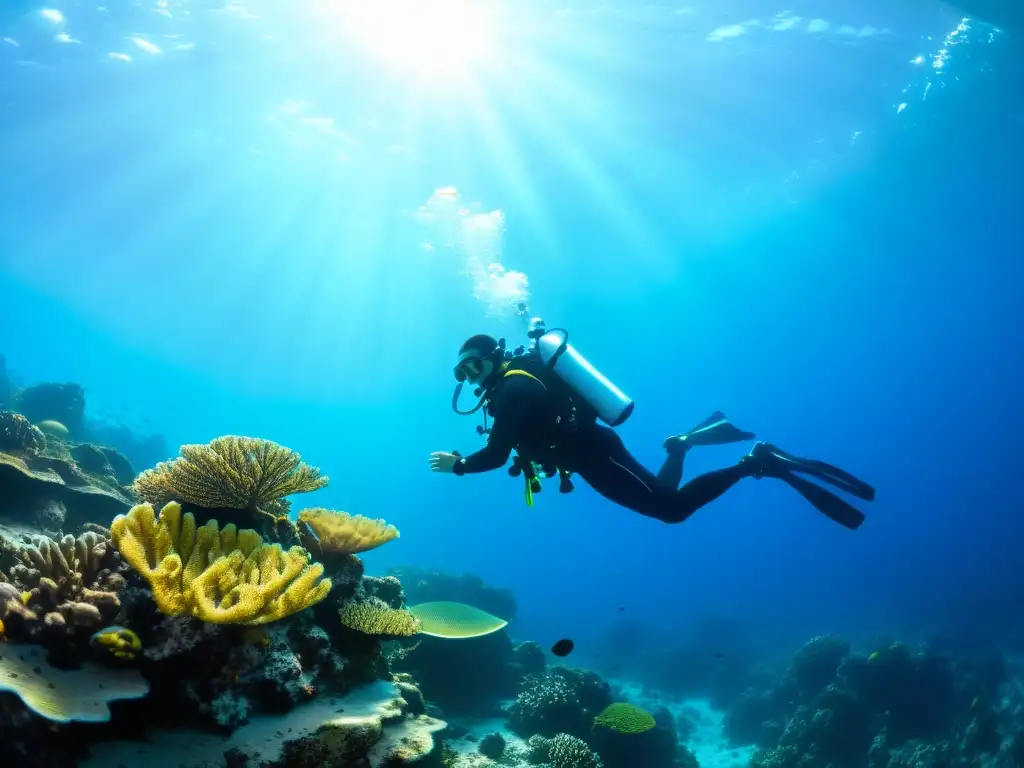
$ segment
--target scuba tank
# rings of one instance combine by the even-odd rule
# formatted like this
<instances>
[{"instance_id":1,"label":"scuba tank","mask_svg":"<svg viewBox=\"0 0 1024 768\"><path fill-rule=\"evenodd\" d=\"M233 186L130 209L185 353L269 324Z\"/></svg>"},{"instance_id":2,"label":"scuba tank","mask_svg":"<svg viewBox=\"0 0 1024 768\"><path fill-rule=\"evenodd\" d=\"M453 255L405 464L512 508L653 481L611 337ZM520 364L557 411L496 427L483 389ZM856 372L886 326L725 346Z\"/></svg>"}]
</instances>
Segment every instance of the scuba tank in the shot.
<instances>
[{"instance_id":1,"label":"scuba tank","mask_svg":"<svg viewBox=\"0 0 1024 768\"><path fill-rule=\"evenodd\" d=\"M529 336L534 340L536 351L544 365L552 371L595 411L600 419L613 428L625 423L634 410L634 402L584 358L569 342L569 333L564 329L546 330L542 320L533 319Z\"/></svg>"}]
</instances>

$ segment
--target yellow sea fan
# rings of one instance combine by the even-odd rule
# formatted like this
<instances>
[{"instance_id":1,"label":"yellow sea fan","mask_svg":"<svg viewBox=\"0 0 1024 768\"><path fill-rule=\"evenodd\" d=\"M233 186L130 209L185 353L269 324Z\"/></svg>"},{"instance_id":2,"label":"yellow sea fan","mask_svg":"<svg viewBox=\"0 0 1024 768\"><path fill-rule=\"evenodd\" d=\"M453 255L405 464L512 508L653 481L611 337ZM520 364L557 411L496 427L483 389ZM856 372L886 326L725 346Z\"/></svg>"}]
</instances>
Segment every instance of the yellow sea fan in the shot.
<instances>
[{"instance_id":1,"label":"yellow sea fan","mask_svg":"<svg viewBox=\"0 0 1024 768\"><path fill-rule=\"evenodd\" d=\"M298 522L306 524L315 536L322 552L337 555L347 555L356 554L371 550L399 537L399 531L392 525L387 524L383 519L375 519L322 508L310 508L299 511Z\"/></svg>"}]
</instances>

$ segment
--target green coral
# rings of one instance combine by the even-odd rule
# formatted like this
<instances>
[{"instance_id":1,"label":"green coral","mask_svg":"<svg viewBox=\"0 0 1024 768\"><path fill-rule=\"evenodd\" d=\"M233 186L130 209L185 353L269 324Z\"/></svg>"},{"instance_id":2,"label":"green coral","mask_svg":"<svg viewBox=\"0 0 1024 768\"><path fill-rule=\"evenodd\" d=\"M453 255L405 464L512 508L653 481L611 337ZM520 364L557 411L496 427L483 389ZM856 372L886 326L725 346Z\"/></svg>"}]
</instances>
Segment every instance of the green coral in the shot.
<instances>
[{"instance_id":1,"label":"green coral","mask_svg":"<svg viewBox=\"0 0 1024 768\"><path fill-rule=\"evenodd\" d=\"M610 705L594 718L594 725L607 728L625 734L639 734L652 730L656 725L655 718L648 712L634 705L623 702L618 702Z\"/></svg>"}]
</instances>

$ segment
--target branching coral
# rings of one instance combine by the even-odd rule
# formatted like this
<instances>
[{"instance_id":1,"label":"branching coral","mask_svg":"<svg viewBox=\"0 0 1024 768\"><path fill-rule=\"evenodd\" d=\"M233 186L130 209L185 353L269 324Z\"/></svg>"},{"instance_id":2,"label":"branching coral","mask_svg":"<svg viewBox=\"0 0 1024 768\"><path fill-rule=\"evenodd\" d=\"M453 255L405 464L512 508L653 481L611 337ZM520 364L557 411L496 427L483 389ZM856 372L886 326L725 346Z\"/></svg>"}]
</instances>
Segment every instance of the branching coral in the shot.
<instances>
[{"instance_id":1,"label":"branching coral","mask_svg":"<svg viewBox=\"0 0 1024 768\"><path fill-rule=\"evenodd\" d=\"M185 445L180 448L181 456L144 471L136 478L134 487L141 500L158 505L173 501L187 502L208 509L223 508L257 510L271 513L285 496L317 490L327 485L328 478L321 475L319 470L304 463L298 453L268 440L235 436L222 436L207 445Z\"/></svg>"},{"instance_id":2,"label":"branching coral","mask_svg":"<svg viewBox=\"0 0 1024 768\"><path fill-rule=\"evenodd\" d=\"M599 756L591 750L589 746L579 738L563 733L558 733L545 744L531 740L531 751L537 750L547 755L546 759L553 768L603 768L603 764Z\"/></svg>"},{"instance_id":3,"label":"branching coral","mask_svg":"<svg viewBox=\"0 0 1024 768\"><path fill-rule=\"evenodd\" d=\"M370 635L401 637L412 636L420 630L420 622L415 616L406 610L394 609L379 599L371 598L363 601L352 600L345 603L339 611L340 623L349 628Z\"/></svg>"},{"instance_id":4,"label":"branching coral","mask_svg":"<svg viewBox=\"0 0 1024 768\"><path fill-rule=\"evenodd\" d=\"M0 618L4 619L12 636L36 636L42 633L59 633L72 632L79 628L92 630L113 619L121 606L117 593L126 581L119 572L124 567L110 543L96 532L88 532L76 538L69 535L58 541L44 536L36 536L24 542L5 541L4 549L15 562L8 570L8 576L0 575L0 583L6 579L9 583L0 585Z\"/></svg>"},{"instance_id":5,"label":"branching coral","mask_svg":"<svg viewBox=\"0 0 1024 768\"><path fill-rule=\"evenodd\" d=\"M326 555L352 555L371 550L399 537L399 532L393 525L389 525L382 519L375 519L322 508L310 508L299 511L298 518L300 526L306 526L320 551Z\"/></svg>"},{"instance_id":6,"label":"branching coral","mask_svg":"<svg viewBox=\"0 0 1024 768\"><path fill-rule=\"evenodd\" d=\"M284 551L279 545L266 545L255 531L228 525L221 530L214 519L197 528L193 514L183 514L179 504L173 502L163 506L158 519L151 504L136 505L127 515L119 515L111 525L112 538L125 560L149 582L158 608L167 615L189 614L209 623L265 624L308 608L326 597L331 587L330 579L323 579L323 565L309 563L308 553L298 546Z\"/></svg>"}]
</instances>

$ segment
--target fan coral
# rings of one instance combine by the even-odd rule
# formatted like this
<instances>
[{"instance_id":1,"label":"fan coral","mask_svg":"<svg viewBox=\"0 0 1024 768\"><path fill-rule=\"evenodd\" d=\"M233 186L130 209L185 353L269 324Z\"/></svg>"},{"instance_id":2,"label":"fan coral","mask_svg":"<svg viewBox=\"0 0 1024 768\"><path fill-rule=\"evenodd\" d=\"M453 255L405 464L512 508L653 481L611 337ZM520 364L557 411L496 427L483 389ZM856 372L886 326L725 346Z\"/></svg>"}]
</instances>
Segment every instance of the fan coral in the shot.
<instances>
[{"instance_id":1,"label":"fan coral","mask_svg":"<svg viewBox=\"0 0 1024 768\"><path fill-rule=\"evenodd\" d=\"M111 525L112 538L126 561L150 582L157 607L167 615L190 614L208 623L264 624L275 621L308 608L326 597L332 587L329 579L322 579L323 565L309 563L308 553L298 546L285 551L278 545L266 545L255 531L226 526L221 530L213 519L198 529L192 513L183 515L179 504L172 502L164 506L157 519L151 504L136 505L127 515L119 515Z\"/></svg>"},{"instance_id":2,"label":"fan coral","mask_svg":"<svg viewBox=\"0 0 1024 768\"><path fill-rule=\"evenodd\" d=\"M144 471L136 478L134 487L141 500L159 505L172 501L187 502L207 509L228 508L268 512L285 496L317 490L327 485L328 478L321 475L319 470L304 463L298 453L268 440L235 436L222 436L207 445L185 445L180 448L181 456Z\"/></svg>"},{"instance_id":3,"label":"fan coral","mask_svg":"<svg viewBox=\"0 0 1024 768\"><path fill-rule=\"evenodd\" d=\"M340 623L349 628L370 635L403 637L415 635L420 630L420 621L408 611L392 608L379 599L372 598L362 601L347 601L339 611Z\"/></svg>"},{"instance_id":4,"label":"fan coral","mask_svg":"<svg viewBox=\"0 0 1024 768\"><path fill-rule=\"evenodd\" d=\"M320 552L326 555L345 555L356 554L371 550L399 537L399 531L381 519L376 520L359 515L355 515L322 508L309 508L299 512L298 517L299 523L307 526Z\"/></svg>"}]
</instances>

